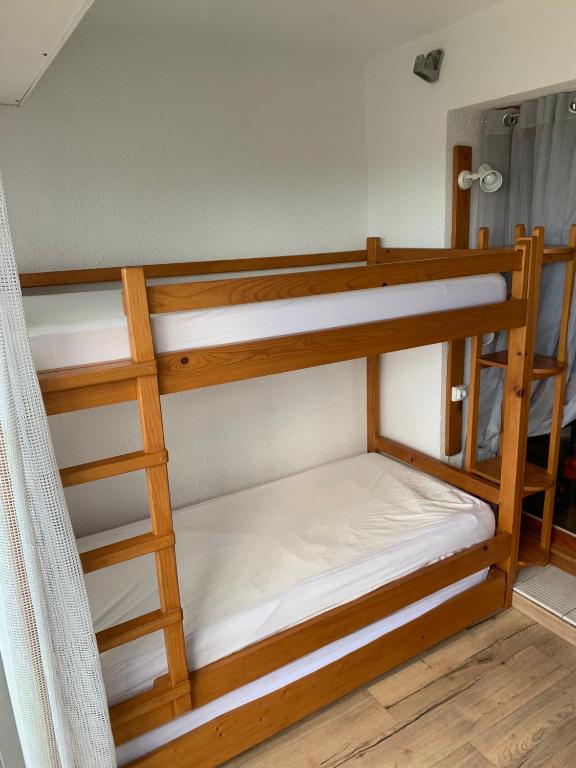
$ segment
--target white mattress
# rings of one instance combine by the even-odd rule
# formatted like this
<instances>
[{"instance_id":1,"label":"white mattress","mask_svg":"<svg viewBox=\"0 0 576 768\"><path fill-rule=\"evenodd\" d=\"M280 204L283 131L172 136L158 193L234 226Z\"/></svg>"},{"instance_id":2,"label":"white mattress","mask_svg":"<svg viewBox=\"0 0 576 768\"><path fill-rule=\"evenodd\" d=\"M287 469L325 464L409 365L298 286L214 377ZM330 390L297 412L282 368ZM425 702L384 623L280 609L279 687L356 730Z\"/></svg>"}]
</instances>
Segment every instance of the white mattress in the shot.
<instances>
[{"instance_id":1,"label":"white mattress","mask_svg":"<svg viewBox=\"0 0 576 768\"><path fill-rule=\"evenodd\" d=\"M300 474L180 510L174 516L179 574L189 664L196 669L333 607L348 602L422 566L494 535L494 515L485 503L422 473L378 454L364 454L325 465ZM96 631L158 608L155 572L151 556L88 574L86 580ZM165 672L164 646L160 632L137 641L137 648L127 644L102 655L102 666L109 699L112 703L149 687L153 679ZM148 523L133 524L78 540L80 552L145 532Z\"/></svg>"},{"instance_id":2,"label":"white mattress","mask_svg":"<svg viewBox=\"0 0 576 768\"><path fill-rule=\"evenodd\" d=\"M506 284L502 275L487 275L379 288L202 310L155 315L152 319L156 348L159 353L218 345L354 324L478 305L502 302L506 299ZM25 296L24 305L33 355L37 371L129 358L130 354L127 328L119 289L58 294Z\"/></svg>"},{"instance_id":3,"label":"white mattress","mask_svg":"<svg viewBox=\"0 0 576 768\"><path fill-rule=\"evenodd\" d=\"M354 633L327 645L275 671L159 727L123 744L116 749L117 763L122 766L224 714L291 684L361 648L430 611L456 595L482 582L488 573L488 569L470 576Z\"/></svg>"}]
</instances>

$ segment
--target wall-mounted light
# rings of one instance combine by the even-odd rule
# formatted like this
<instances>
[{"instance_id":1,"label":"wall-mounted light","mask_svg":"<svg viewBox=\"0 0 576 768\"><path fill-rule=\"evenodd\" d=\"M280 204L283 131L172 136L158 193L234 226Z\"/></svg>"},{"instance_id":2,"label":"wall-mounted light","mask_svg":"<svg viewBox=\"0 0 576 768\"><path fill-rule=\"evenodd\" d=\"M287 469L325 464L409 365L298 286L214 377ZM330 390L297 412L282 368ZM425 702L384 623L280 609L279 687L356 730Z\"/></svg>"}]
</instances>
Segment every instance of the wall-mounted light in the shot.
<instances>
[{"instance_id":1,"label":"wall-mounted light","mask_svg":"<svg viewBox=\"0 0 576 768\"><path fill-rule=\"evenodd\" d=\"M481 164L476 173L466 170L461 172L458 177L458 184L461 189L470 189L475 181L479 181L480 188L485 192L490 193L497 191L502 186L503 180L502 174L497 171L487 164Z\"/></svg>"}]
</instances>

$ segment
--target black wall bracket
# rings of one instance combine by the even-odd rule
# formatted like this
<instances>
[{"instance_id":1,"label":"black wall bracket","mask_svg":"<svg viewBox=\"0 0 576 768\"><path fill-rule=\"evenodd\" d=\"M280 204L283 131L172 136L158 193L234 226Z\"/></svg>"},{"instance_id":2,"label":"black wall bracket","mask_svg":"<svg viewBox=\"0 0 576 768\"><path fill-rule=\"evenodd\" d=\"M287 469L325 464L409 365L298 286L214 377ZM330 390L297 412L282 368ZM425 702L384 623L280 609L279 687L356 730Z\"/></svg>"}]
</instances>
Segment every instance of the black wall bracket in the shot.
<instances>
[{"instance_id":1,"label":"black wall bracket","mask_svg":"<svg viewBox=\"0 0 576 768\"><path fill-rule=\"evenodd\" d=\"M421 54L416 57L413 71L417 76L430 83L437 82L439 79L441 66L444 55L443 49L436 49L426 54Z\"/></svg>"}]
</instances>

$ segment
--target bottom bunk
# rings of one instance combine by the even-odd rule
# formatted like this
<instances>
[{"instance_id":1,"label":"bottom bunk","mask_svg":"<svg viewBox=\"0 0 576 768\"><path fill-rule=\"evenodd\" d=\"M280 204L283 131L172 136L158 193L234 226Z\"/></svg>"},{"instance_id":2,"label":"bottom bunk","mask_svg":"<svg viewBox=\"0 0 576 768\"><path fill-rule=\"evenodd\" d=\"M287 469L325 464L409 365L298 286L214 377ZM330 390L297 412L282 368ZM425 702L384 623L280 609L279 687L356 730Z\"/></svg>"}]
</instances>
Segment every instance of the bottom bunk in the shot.
<instances>
[{"instance_id":1,"label":"bottom bunk","mask_svg":"<svg viewBox=\"0 0 576 768\"><path fill-rule=\"evenodd\" d=\"M496 521L489 505L455 488L387 457L371 453L345 459L267 484L184 508L174 514L180 586L195 710L142 734L143 727L123 729L117 756L121 766L145 756L141 765L156 765L153 750L173 740L175 746L192 738L197 742L190 766L215 765L470 623L504 606L504 575L485 567L504 557L509 541L501 541L490 558ZM283 653L273 640L339 610L352 614L360 599L374 595L388 583L392 588L433 563L438 563L477 544L481 567L459 570L456 565L436 583L431 573L429 583L420 587L421 599L400 600L398 610L367 614L365 622L349 622L339 634L320 634L313 644L302 642L300 652ZM96 631L159 607L153 564L141 558L86 575L87 585ZM157 633L137 640L138 647L122 646L102 654L102 668L111 705L148 689L166 671L162 637ZM209 692L194 685L204 672L217 667L238 656L242 670L238 680L247 684L234 684L234 677ZM78 543L81 553L147 531L146 523L137 523L81 539ZM268 642L269 659L250 674L251 651ZM237 718L247 718L233 749L220 729L231 720L237 737ZM201 741L216 738L221 754L211 744L202 760L197 753ZM258 712L272 706L265 724Z\"/></svg>"}]
</instances>

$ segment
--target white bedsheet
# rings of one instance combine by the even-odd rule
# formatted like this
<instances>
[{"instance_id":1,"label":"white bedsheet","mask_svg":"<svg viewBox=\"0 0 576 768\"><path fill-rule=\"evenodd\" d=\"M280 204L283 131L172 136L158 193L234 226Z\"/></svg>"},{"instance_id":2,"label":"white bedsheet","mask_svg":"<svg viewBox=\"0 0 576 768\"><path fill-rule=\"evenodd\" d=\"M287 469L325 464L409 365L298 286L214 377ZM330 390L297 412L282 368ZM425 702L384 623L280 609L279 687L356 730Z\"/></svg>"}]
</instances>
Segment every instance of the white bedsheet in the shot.
<instances>
[{"instance_id":1,"label":"white bedsheet","mask_svg":"<svg viewBox=\"0 0 576 768\"><path fill-rule=\"evenodd\" d=\"M493 535L495 518L488 505L452 487L379 454L361 454L287 478L192 506L174 514L178 563L189 664L195 669L324 611L351 600L416 569ZM96 631L159 607L155 575L151 556L88 574L86 580ZM104 678L111 703L147 688L165 669L164 645L160 633L139 640L136 649L127 644L102 655ZM147 531L148 523L138 523L78 540L80 552Z\"/></svg>"},{"instance_id":2,"label":"white bedsheet","mask_svg":"<svg viewBox=\"0 0 576 768\"><path fill-rule=\"evenodd\" d=\"M340 326L358 324L392 318L505 301L506 285L502 275L488 275L378 288L318 296L157 315L151 319L157 352L165 352L226 344ZM126 320L122 308L121 291L107 290L25 296L24 307L36 370L45 370L128 358L130 354Z\"/></svg>"}]
</instances>

